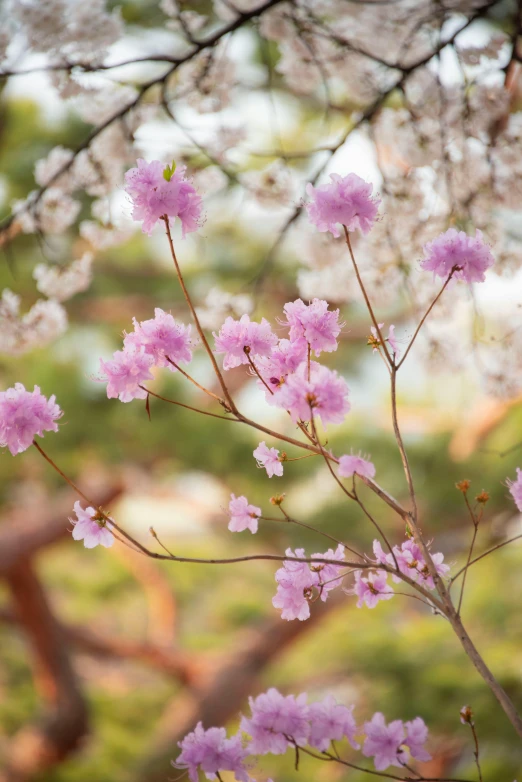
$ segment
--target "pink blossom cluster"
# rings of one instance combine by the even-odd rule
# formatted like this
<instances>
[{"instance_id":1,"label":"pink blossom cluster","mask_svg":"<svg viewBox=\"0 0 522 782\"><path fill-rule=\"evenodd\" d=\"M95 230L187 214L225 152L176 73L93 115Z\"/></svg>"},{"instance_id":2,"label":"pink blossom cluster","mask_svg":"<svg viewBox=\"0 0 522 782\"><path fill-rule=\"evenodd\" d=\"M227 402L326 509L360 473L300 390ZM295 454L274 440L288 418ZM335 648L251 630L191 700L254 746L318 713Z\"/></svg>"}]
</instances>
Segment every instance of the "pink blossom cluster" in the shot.
<instances>
[{"instance_id":1,"label":"pink blossom cluster","mask_svg":"<svg viewBox=\"0 0 522 782\"><path fill-rule=\"evenodd\" d=\"M453 276L468 283L485 281L485 271L495 263L488 245L484 241L481 231L477 230L475 237L468 236L465 232L451 228L431 242L427 243L424 247L425 258L421 261L421 267L426 270L433 271L434 275L442 278L447 279L453 269L457 268Z\"/></svg>"},{"instance_id":2,"label":"pink blossom cluster","mask_svg":"<svg viewBox=\"0 0 522 782\"><path fill-rule=\"evenodd\" d=\"M322 601L327 601L330 591L342 585L342 577L343 564L338 565L319 562L313 565L306 562L296 562L294 558L307 559L304 549L296 549L294 553L290 548L285 551L287 556L294 559L285 560L282 567L275 573L275 578L278 585L276 594L272 600L273 607L281 610L282 619L291 620L298 619L302 621L308 619L310 615L310 602L315 596L320 596ZM318 559L336 560L340 563L344 563L344 547L340 543L335 551L331 549L324 553L313 554L310 559Z\"/></svg>"},{"instance_id":3,"label":"pink blossom cluster","mask_svg":"<svg viewBox=\"0 0 522 782\"><path fill-rule=\"evenodd\" d=\"M260 323L251 320L248 314L244 314L239 320L234 320L231 316L227 317L218 335L214 334L215 340L215 350L217 354L224 353L223 369L228 370L250 362L262 357L270 356L272 349L277 344L278 338L272 331L270 324L264 317Z\"/></svg>"},{"instance_id":4,"label":"pink blossom cluster","mask_svg":"<svg viewBox=\"0 0 522 782\"><path fill-rule=\"evenodd\" d=\"M289 338L278 339L265 319L259 323L252 321L246 313L239 321L228 316L218 334L214 334L216 353L224 353L223 368L227 370L249 363L260 379L259 384L265 391L266 398L269 403L288 411L294 421L309 420L313 417L319 417L323 423L341 423L350 408L347 383L336 372L309 360L309 351L313 351L317 356L322 352L331 352L337 349L337 339L343 324L339 322L339 310L329 311L327 301L315 299L308 305L299 299L284 306L286 320L281 323L289 328Z\"/></svg>"},{"instance_id":5,"label":"pink blossom cluster","mask_svg":"<svg viewBox=\"0 0 522 782\"><path fill-rule=\"evenodd\" d=\"M320 186L316 188L311 184L307 184L307 193L311 200L306 206L310 220L320 232L330 231L334 237L339 237L338 223L345 226L349 232L358 229L366 235L371 229L376 221L380 199L372 196L372 185L354 174L350 174L344 177L337 174L330 174L331 183Z\"/></svg>"},{"instance_id":6,"label":"pink blossom cluster","mask_svg":"<svg viewBox=\"0 0 522 782\"><path fill-rule=\"evenodd\" d=\"M226 729L214 727L207 730L204 729L200 721L194 731L189 734L178 744L182 751L173 765L177 768L187 770L191 782L198 782L198 770L202 771L208 780L215 780L220 771L231 771L239 782L247 782L250 778L245 763L245 759L249 752L244 746L240 734L227 738Z\"/></svg>"},{"instance_id":7,"label":"pink blossom cluster","mask_svg":"<svg viewBox=\"0 0 522 782\"><path fill-rule=\"evenodd\" d=\"M156 307L154 318L140 323L134 319L134 331L125 335L123 350L114 352L112 360L106 361L100 360L101 372L100 382L107 382L107 398L117 398L123 402L146 398L147 392L141 387L144 382L153 378L152 367L167 367L172 371L176 371L174 364L191 362L192 356L191 327L177 322L173 316Z\"/></svg>"},{"instance_id":8,"label":"pink blossom cluster","mask_svg":"<svg viewBox=\"0 0 522 782\"><path fill-rule=\"evenodd\" d=\"M344 324L339 322L339 310L329 311L327 302L318 298L314 298L311 304L307 305L300 299L285 304L284 309L287 320L281 321L283 325L289 326L290 331L289 337L291 344L303 338L318 357L321 352L332 352L338 349L337 338Z\"/></svg>"},{"instance_id":9,"label":"pink blossom cluster","mask_svg":"<svg viewBox=\"0 0 522 782\"><path fill-rule=\"evenodd\" d=\"M423 720L419 716L411 721L404 723L400 720L394 720L387 725L383 713L377 712L370 721L364 724L365 739L362 750L365 757L373 757L376 770L383 771L390 766L402 767L409 761L407 749L411 757L422 762L430 760L431 756L424 747L428 737L428 730Z\"/></svg>"},{"instance_id":10,"label":"pink blossom cluster","mask_svg":"<svg viewBox=\"0 0 522 782\"><path fill-rule=\"evenodd\" d=\"M391 553L385 553L380 543L375 539L373 546L374 554L378 563L387 565L395 568L395 559L401 573L409 577L424 587L431 590L435 588L433 578L430 574L426 561L419 547L412 539L408 539L399 546L393 546L394 559ZM439 552L430 555L439 576L443 577L450 569L450 565L444 564L444 555ZM393 575L393 579L396 583L400 583L400 577Z\"/></svg>"},{"instance_id":11,"label":"pink blossom cluster","mask_svg":"<svg viewBox=\"0 0 522 782\"><path fill-rule=\"evenodd\" d=\"M374 608L380 600L390 600L394 595L393 589L387 582L388 573L381 570L373 571L369 571L365 577L360 570L356 570L354 576L355 580L353 590L350 592L358 597L357 606L359 609L365 605L369 608Z\"/></svg>"},{"instance_id":12,"label":"pink blossom cluster","mask_svg":"<svg viewBox=\"0 0 522 782\"><path fill-rule=\"evenodd\" d=\"M114 542L114 537L110 529L110 525L102 514L91 507L83 508L78 500L74 505L74 509L77 519L68 518L74 526L72 536L74 540L83 540L85 548L93 548L100 545L108 548L112 546Z\"/></svg>"},{"instance_id":13,"label":"pink blossom cluster","mask_svg":"<svg viewBox=\"0 0 522 782\"><path fill-rule=\"evenodd\" d=\"M179 166L173 171L173 166L166 166L158 161L147 162L139 158L136 167L129 170L125 176L125 189L131 199L133 207L132 218L142 222L142 230L150 235L157 222L164 217L179 218L181 222L183 239L188 232L196 231L200 227L202 202L192 184L185 178L186 166Z\"/></svg>"},{"instance_id":14,"label":"pink blossom cluster","mask_svg":"<svg viewBox=\"0 0 522 782\"><path fill-rule=\"evenodd\" d=\"M58 426L56 422L63 414L53 395L47 399L41 392L39 387L35 385L32 392L26 390L22 383L16 383L15 386L4 391L0 392L0 447L7 447L13 456L26 450L31 446L36 435L43 437L45 431L58 431Z\"/></svg>"},{"instance_id":15,"label":"pink blossom cluster","mask_svg":"<svg viewBox=\"0 0 522 782\"><path fill-rule=\"evenodd\" d=\"M425 762L431 758L424 746L428 738L428 730L423 720L419 717L407 722L396 720L387 724L382 713L378 712L360 727L353 717L353 708L338 704L333 696L328 695L321 700L309 703L305 692L298 695L283 695L274 687L249 700L250 716L241 716L240 729L246 736L243 741L239 733L228 740L224 728L204 730L201 723L179 743L181 753L173 766L188 769L190 780L196 782L198 768L210 779L221 771L233 771L237 780L244 782L248 777L246 759L247 755L282 755L291 747L310 747L321 752L327 752L332 742L346 739L354 749L361 749L358 737L363 739L362 753L367 757L372 757L377 770L382 771L391 766L403 767L411 758Z\"/></svg>"},{"instance_id":16,"label":"pink blossom cluster","mask_svg":"<svg viewBox=\"0 0 522 782\"><path fill-rule=\"evenodd\" d=\"M305 363L300 364L295 372L287 376L286 381L274 396L274 404L290 412L293 421L308 420L316 417L320 418L323 425L330 423L342 423L350 408L350 404L348 400L349 390L345 380L335 371L312 361L309 366Z\"/></svg>"}]
</instances>

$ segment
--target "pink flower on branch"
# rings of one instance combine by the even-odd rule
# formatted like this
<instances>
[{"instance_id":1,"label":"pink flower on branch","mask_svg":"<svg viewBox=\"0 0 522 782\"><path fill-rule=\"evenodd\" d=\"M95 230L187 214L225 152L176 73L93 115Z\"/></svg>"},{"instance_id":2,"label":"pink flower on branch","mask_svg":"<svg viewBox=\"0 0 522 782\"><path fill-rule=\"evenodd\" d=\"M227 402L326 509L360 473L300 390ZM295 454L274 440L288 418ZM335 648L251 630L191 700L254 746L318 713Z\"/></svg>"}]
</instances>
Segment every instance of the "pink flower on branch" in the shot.
<instances>
[{"instance_id":1,"label":"pink flower on branch","mask_svg":"<svg viewBox=\"0 0 522 782\"><path fill-rule=\"evenodd\" d=\"M331 183L320 186L316 188L311 184L307 184L307 194L312 200L306 205L310 221L321 232L330 231L334 237L339 237L340 233L337 224L345 225L349 232L358 229L366 235L372 228L377 216L380 199L371 195L373 186L354 174L342 177L337 174L330 174Z\"/></svg>"},{"instance_id":2,"label":"pink flower on branch","mask_svg":"<svg viewBox=\"0 0 522 782\"><path fill-rule=\"evenodd\" d=\"M229 504L229 509L230 520L228 525L228 529L233 532L240 532L249 529L253 535L258 531L258 520L261 515L261 509L256 506L250 505L246 497L242 496L236 498L234 494L231 494L231 498Z\"/></svg>"},{"instance_id":3,"label":"pink flower on branch","mask_svg":"<svg viewBox=\"0 0 522 782\"><path fill-rule=\"evenodd\" d=\"M389 326L387 338L383 337L388 343L396 359L400 357L400 351L395 334L395 327L393 324ZM372 338L369 337L368 344L373 347L373 352L378 351L381 345L379 334L375 326L371 326L371 330ZM381 333L385 323L379 323L378 325Z\"/></svg>"},{"instance_id":4,"label":"pink flower on branch","mask_svg":"<svg viewBox=\"0 0 522 782\"><path fill-rule=\"evenodd\" d=\"M387 573L384 571L369 572L367 577L363 577L360 570L355 572L355 583L353 591L358 597L357 607L361 608L365 603L368 608L374 608L380 600L390 600L394 595L393 589L387 584Z\"/></svg>"},{"instance_id":5,"label":"pink flower on branch","mask_svg":"<svg viewBox=\"0 0 522 782\"><path fill-rule=\"evenodd\" d=\"M284 754L291 744L289 737L299 746L306 745L310 736L309 709L306 702L308 697L304 693L296 697L290 695L286 697L273 688L255 698L250 698L249 703L251 711L251 718L241 717L241 729L252 737L248 750L253 754Z\"/></svg>"},{"instance_id":6,"label":"pink flower on branch","mask_svg":"<svg viewBox=\"0 0 522 782\"><path fill-rule=\"evenodd\" d=\"M277 591L272 601L273 606L282 610L282 618L289 621L296 619L303 621L310 617L310 602L314 595L314 589L318 591L323 602L327 600L330 591L341 586L344 557L344 547L340 544L335 551L331 549L324 553L317 553L312 555L311 559L339 560L339 565L318 562L317 565L304 562L297 562L290 559L283 562L283 567L277 570L275 577L278 584ZM294 553L290 548L285 553L289 557L306 559L305 549L296 549Z\"/></svg>"},{"instance_id":7,"label":"pink flower on branch","mask_svg":"<svg viewBox=\"0 0 522 782\"><path fill-rule=\"evenodd\" d=\"M383 713L377 712L370 721L364 724L364 731L366 735L362 752L367 757L373 757L376 770L382 771L391 766L403 767L403 762L407 762L407 755L401 747L405 737L404 723L400 720L391 721L387 726Z\"/></svg>"},{"instance_id":8,"label":"pink flower on branch","mask_svg":"<svg viewBox=\"0 0 522 782\"><path fill-rule=\"evenodd\" d=\"M265 468L269 478L273 477L274 475L279 477L283 475L283 465L279 458L279 450L267 447L263 440L254 451L253 454L258 463L258 466Z\"/></svg>"},{"instance_id":9,"label":"pink flower on branch","mask_svg":"<svg viewBox=\"0 0 522 782\"><path fill-rule=\"evenodd\" d=\"M238 322L231 317L227 317L218 335L214 334L215 340L215 353L224 353L223 369L227 370L249 363L249 358L253 361L260 357L268 357L278 341L277 337L272 331L269 322L263 318L260 324L250 320L248 314L244 314Z\"/></svg>"},{"instance_id":10,"label":"pink flower on branch","mask_svg":"<svg viewBox=\"0 0 522 782\"><path fill-rule=\"evenodd\" d=\"M393 546L394 557L389 553L384 553L380 543L375 539L373 548L377 563L386 564L394 569L396 561L400 572L429 589L434 589L435 585L426 562L418 545L413 540L408 539L399 546ZM439 576L443 577L451 568L444 563L444 555L439 552L430 555ZM400 576L392 575L392 580L398 584L401 580Z\"/></svg>"},{"instance_id":11,"label":"pink flower on branch","mask_svg":"<svg viewBox=\"0 0 522 782\"><path fill-rule=\"evenodd\" d=\"M434 275L447 280L453 268L458 267L458 269L454 274L454 279L463 280L469 283L485 281L485 271L494 264L494 259L487 244L483 240L482 234L478 229L474 238L469 236L464 232L452 228L424 246L425 257L421 262L421 267L425 270L433 271Z\"/></svg>"},{"instance_id":12,"label":"pink flower on branch","mask_svg":"<svg viewBox=\"0 0 522 782\"><path fill-rule=\"evenodd\" d=\"M349 454L351 455L344 455L339 458L339 476L345 478L351 477L355 474L372 479L374 478L376 472L375 467L371 461L365 459L359 455Z\"/></svg>"},{"instance_id":13,"label":"pink flower on branch","mask_svg":"<svg viewBox=\"0 0 522 782\"><path fill-rule=\"evenodd\" d=\"M265 398L271 404L275 404L274 396L278 390L282 387L288 375L292 374L307 357L307 344L304 338L292 342L286 339L280 339L277 345L268 357L262 357L257 359L256 366L260 374L264 381L273 393L270 393L259 380L258 385L265 390Z\"/></svg>"},{"instance_id":14,"label":"pink flower on branch","mask_svg":"<svg viewBox=\"0 0 522 782\"><path fill-rule=\"evenodd\" d=\"M352 713L354 708L338 704L333 696L329 695L321 701L312 703L309 708L309 716L311 724L311 731L309 739L309 745L321 751L327 751L332 741L339 741L346 737L354 749L361 747L355 740L357 729L356 723Z\"/></svg>"},{"instance_id":15,"label":"pink flower on branch","mask_svg":"<svg viewBox=\"0 0 522 782\"><path fill-rule=\"evenodd\" d=\"M425 762L431 760L431 755L425 750L424 745L428 738L428 729L421 717L417 717L413 720L405 723L406 734L406 738L403 746L407 746L412 757L418 761Z\"/></svg>"},{"instance_id":16,"label":"pink flower on branch","mask_svg":"<svg viewBox=\"0 0 522 782\"><path fill-rule=\"evenodd\" d=\"M201 221L201 198L192 185L185 177L186 166L180 166L173 170L174 166L165 166L157 160L149 163L140 158L135 168L129 170L125 176L125 188L131 199L133 206L132 218L142 222L142 230L150 235L157 222L164 217L179 218L182 226L182 236L199 228Z\"/></svg>"},{"instance_id":17,"label":"pink flower on branch","mask_svg":"<svg viewBox=\"0 0 522 782\"><path fill-rule=\"evenodd\" d=\"M188 363L192 360L191 327L178 322L168 313L159 308L155 308L155 318L138 323L134 318L134 331L124 336L124 351L131 350L137 351L141 349L148 355L152 356L155 365L161 367L167 367L172 371L176 371L175 367L168 361L167 357L176 363Z\"/></svg>"},{"instance_id":18,"label":"pink flower on branch","mask_svg":"<svg viewBox=\"0 0 522 782\"><path fill-rule=\"evenodd\" d=\"M202 771L208 780L214 780L220 771L231 771L239 782L249 782L250 778L245 763L245 759L248 753L239 734L227 739L226 729L215 727L205 730L199 721L194 731L188 734L178 745L182 750L176 761L172 764L177 768L187 770L191 782L198 782L198 770Z\"/></svg>"},{"instance_id":19,"label":"pink flower on branch","mask_svg":"<svg viewBox=\"0 0 522 782\"><path fill-rule=\"evenodd\" d=\"M74 511L77 517L76 521L70 517L69 519L74 525L72 536L74 540L83 540L85 548L93 548L99 545L106 547L111 547L114 542L114 537L107 525L107 520L97 511L91 507L83 509L79 501L76 501L74 505Z\"/></svg>"},{"instance_id":20,"label":"pink flower on branch","mask_svg":"<svg viewBox=\"0 0 522 782\"><path fill-rule=\"evenodd\" d=\"M318 357L321 352L332 352L338 349L337 338L344 324L339 322L339 310L329 311L327 302L318 298L314 298L311 304L307 305L300 299L286 303L283 310L288 320L281 323L290 327L290 342L304 338Z\"/></svg>"},{"instance_id":21,"label":"pink flower on branch","mask_svg":"<svg viewBox=\"0 0 522 782\"><path fill-rule=\"evenodd\" d=\"M100 359L100 365L102 374L98 381L107 383L107 398L117 398L126 404L134 399L145 399L148 393L139 386L144 382L154 378L150 371L154 363L154 358L145 352L143 347L136 350L131 348L114 352L112 360L106 362Z\"/></svg>"},{"instance_id":22,"label":"pink flower on branch","mask_svg":"<svg viewBox=\"0 0 522 782\"><path fill-rule=\"evenodd\" d=\"M349 390L345 380L334 371L320 365L316 362L311 362L310 371L310 380L308 380L308 366L305 361L298 368L295 373L288 376L286 381L274 398L274 404L289 411L293 421L310 420L312 415L320 417L323 425L329 423L342 423L350 408L348 398Z\"/></svg>"},{"instance_id":23,"label":"pink flower on branch","mask_svg":"<svg viewBox=\"0 0 522 782\"><path fill-rule=\"evenodd\" d=\"M63 414L53 395L48 399L41 393L39 387L35 386L32 392L26 390L22 383L16 383L14 387L0 393L0 447L7 447L13 456L28 449L31 445L36 435L43 437L45 431L58 431L58 426L56 422Z\"/></svg>"}]
</instances>

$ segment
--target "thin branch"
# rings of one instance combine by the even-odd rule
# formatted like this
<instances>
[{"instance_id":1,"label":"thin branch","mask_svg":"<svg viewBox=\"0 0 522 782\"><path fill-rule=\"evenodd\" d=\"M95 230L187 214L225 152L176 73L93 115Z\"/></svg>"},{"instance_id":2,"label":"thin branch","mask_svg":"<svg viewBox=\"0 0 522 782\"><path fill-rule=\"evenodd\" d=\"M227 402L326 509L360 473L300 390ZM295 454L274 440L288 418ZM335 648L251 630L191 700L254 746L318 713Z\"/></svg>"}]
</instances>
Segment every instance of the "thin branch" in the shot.
<instances>
[{"instance_id":1,"label":"thin branch","mask_svg":"<svg viewBox=\"0 0 522 782\"><path fill-rule=\"evenodd\" d=\"M473 559L464 567L459 570L450 580L450 585L463 573L471 566L490 554L503 547L517 540L522 539L522 533L492 547Z\"/></svg>"},{"instance_id":2,"label":"thin branch","mask_svg":"<svg viewBox=\"0 0 522 782\"><path fill-rule=\"evenodd\" d=\"M343 224L346 242L350 255L359 285L372 321L386 357L390 365L393 366L394 362L390 354L376 317L373 310L372 306L361 277L359 271L354 255L347 227Z\"/></svg>"},{"instance_id":3,"label":"thin branch","mask_svg":"<svg viewBox=\"0 0 522 782\"><path fill-rule=\"evenodd\" d=\"M397 365L397 370L402 366L422 327L427 318L447 287L458 267L454 266L452 269L447 279L444 283L440 291L432 302L419 323L411 340L401 360Z\"/></svg>"}]
</instances>

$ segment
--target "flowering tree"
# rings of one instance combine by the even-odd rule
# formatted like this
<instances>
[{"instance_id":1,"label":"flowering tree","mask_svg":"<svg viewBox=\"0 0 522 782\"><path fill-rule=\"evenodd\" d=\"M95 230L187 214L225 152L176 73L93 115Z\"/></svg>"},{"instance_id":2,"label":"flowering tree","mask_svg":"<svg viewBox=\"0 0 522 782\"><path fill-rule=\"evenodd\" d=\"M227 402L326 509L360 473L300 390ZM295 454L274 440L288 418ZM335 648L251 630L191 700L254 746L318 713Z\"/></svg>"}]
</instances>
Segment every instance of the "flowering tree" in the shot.
<instances>
[{"instance_id":1,"label":"flowering tree","mask_svg":"<svg viewBox=\"0 0 522 782\"><path fill-rule=\"evenodd\" d=\"M403 592L430 607L436 622L445 620L520 737L522 722L512 699L489 668L464 626L462 608L468 569L500 546L475 554L476 537L489 495L484 492L471 501L468 481L458 482L474 528L465 566L454 573L432 546L401 430L397 406L397 382L412 349L437 347L424 333L456 307L460 297L470 300L465 323L475 350L490 353L492 345L476 345L472 292L498 269L511 272L517 261L506 215L490 214L491 202L507 211L516 208L519 118L516 109L520 7L505 18L506 30L480 47L465 45L464 32L494 9L497 3L465 3L451 10L398 3L390 19L377 2L347 11L344 4L270 3L242 8L217 3L210 18L163 2L163 9L181 42L181 53L107 62L104 51L123 33L120 19L99 5L89 9L89 25L80 4L58 2L38 15L39 5L13 2L14 17L32 49L48 54L47 68L63 99L79 98L84 118L97 123L77 151L57 147L35 169L39 189L15 205L2 230L5 243L17 233L58 234L75 224L82 206L74 196L83 190L98 200L92 204L93 220L80 221L79 230L92 249L63 269L41 264L34 271L38 289L47 297L20 318L18 297L6 290L2 303L3 350L17 354L53 340L67 326L63 302L90 284L92 251L123 241L131 230L113 213L103 217L104 200L116 190L135 150L135 133L157 112L165 112L175 124L180 102L192 103L199 112L219 112L242 85L225 47L230 35L254 21L261 45L277 40L281 55L276 67L290 91L316 101L320 95L331 117L350 112L350 121L334 141L319 142L306 151L271 150L272 166L253 173L245 161L231 168L227 149L239 142L238 129L222 128L209 146L187 136L207 165L187 166L141 159L125 175L126 209L147 235L162 225L191 322L180 322L162 308L124 334L122 349L101 360L97 381L107 384L107 397L126 403L142 399L151 416L151 398L221 421L224 427L239 424L257 430L262 438L252 455L269 478L281 478L293 460L321 458L335 484L376 530L372 553L359 550L348 534L340 540L314 527L329 542L328 550L307 555L305 548L227 558L182 557L170 552L152 526L153 547L134 535L67 475L36 438L57 430L62 412L55 398L17 384L0 393L0 443L15 456L33 447L78 494L72 536L89 548L112 545L115 539L145 556L174 564L228 565L251 560L277 561L275 607L286 621L308 620L313 603L344 593L362 609L371 609ZM302 754L385 778L429 780L415 764L430 760L423 717L389 722L381 712L361 719L352 705L338 703L331 697L309 703L305 695L285 696L272 688L250 701L251 715L241 717L240 733L228 739L224 728L198 724L181 742L176 764L195 781L200 770L211 780L230 770L242 782L254 773L248 757L295 751L296 768ZM241 185L258 198L281 202L283 218L274 232L276 249L296 225L318 255L317 268L300 276L301 297L284 304L276 328L267 319L251 320L249 303L237 296L198 307L188 287L173 228L179 221L182 239L202 228L207 193L213 186L209 176ZM336 351L344 325L332 303L353 301L356 294L367 309L367 341L389 379L391 420L409 497L406 505L376 480L379 465L359 453L335 453L326 438L331 425L341 424L352 409L345 377L317 359ZM354 173L330 173L330 181L318 184L328 162L366 122L377 153L383 199L374 195L372 185ZM270 497L275 516L232 493L228 510L230 532L256 532L265 521L308 527L288 513L283 493ZM91 90L81 77L142 62L161 62L168 70L134 88L112 85L110 92ZM254 380L261 400L281 412L287 423L277 430L241 411L228 377L241 371ZM509 396L518 391L516 333L495 346L498 366L481 358L485 380ZM198 391L193 405L165 397L150 387L159 368L178 373ZM380 322L376 309L396 297L417 319L404 347L393 326ZM404 23L407 36L394 39L394 53L372 54L366 37L391 25L396 32ZM360 492L363 486L397 517L398 527L392 540ZM323 153L328 157L304 175L306 199L297 201L291 159L312 162ZM188 372L196 350L205 354L216 380L210 389ZM452 50L462 74L457 86L444 84L443 53ZM463 707L460 719L471 731L479 780L483 778L472 710ZM516 507L522 511L522 476L507 482ZM345 739L355 752L340 753L335 743ZM491 60L497 68L494 81L481 59ZM202 393L212 402L210 410L197 404ZM24 69L5 67L5 75L14 78ZM488 105L488 123L474 124ZM354 21L357 35L353 41L347 30ZM86 46L76 47L80 28ZM267 52L268 78L274 75ZM362 94L349 91L355 81ZM406 304L397 292L404 285Z\"/></svg>"}]
</instances>

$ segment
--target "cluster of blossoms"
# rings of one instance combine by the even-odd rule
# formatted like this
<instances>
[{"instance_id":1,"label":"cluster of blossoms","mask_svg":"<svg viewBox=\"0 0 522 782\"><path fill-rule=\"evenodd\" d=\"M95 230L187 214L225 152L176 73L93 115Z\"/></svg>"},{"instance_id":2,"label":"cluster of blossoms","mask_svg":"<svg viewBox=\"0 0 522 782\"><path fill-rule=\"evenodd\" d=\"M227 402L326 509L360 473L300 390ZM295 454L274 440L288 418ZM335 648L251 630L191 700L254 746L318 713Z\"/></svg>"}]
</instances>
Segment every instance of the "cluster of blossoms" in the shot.
<instances>
[{"instance_id":1,"label":"cluster of blossoms","mask_svg":"<svg viewBox=\"0 0 522 782\"><path fill-rule=\"evenodd\" d=\"M342 574L344 558L344 547L340 543L336 550L330 549L326 552L313 554L310 559L330 560L339 561L340 565L330 564L319 562L313 565L306 562L297 562L295 558L302 559L306 558L305 550L301 548L293 552L290 548L285 551L286 555L294 559L285 560L282 568L278 569L275 575L275 579L278 584L276 594L271 601L274 607L281 610L281 618L289 621L296 619L303 621L310 617L310 602L320 596L322 601L327 601L330 591L342 585Z\"/></svg>"},{"instance_id":2,"label":"cluster of blossoms","mask_svg":"<svg viewBox=\"0 0 522 782\"><path fill-rule=\"evenodd\" d=\"M484 243L481 232L477 230L475 238L469 236L464 232L452 228L424 246L425 258L421 261L421 266L424 270L433 271L434 275L446 280L454 268L455 270L454 277L469 283L485 281L485 271L494 264L494 259L488 246Z\"/></svg>"},{"instance_id":3,"label":"cluster of blossoms","mask_svg":"<svg viewBox=\"0 0 522 782\"><path fill-rule=\"evenodd\" d=\"M247 759L249 755L282 755L291 747L310 747L321 752L328 752L331 742L346 739L355 750L361 749L364 756L373 759L376 770L381 771L393 766L404 767L411 759L426 761L432 759L424 746L428 738L428 729L420 716L411 721L395 720L387 724L383 714L377 711L369 721L358 727L353 715L353 708L338 704L333 696L329 695L319 701L308 703L307 694L283 696L275 687L249 700L251 715L241 717L240 732L228 739L224 728L204 729L201 723L179 743L181 753L173 764L176 768L188 770L190 782L197 782L199 769L212 781L222 771L232 771L239 782L247 782L251 779Z\"/></svg>"},{"instance_id":4,"label":"cluster of blossoms","mask_svg":"<svg viewBox=\"0 0 522 782\"><path fill-rule=\"evenodd\" d=\"M378 541L374 541L373 550L377 562L393 567L396 561L400 572L409 577L427 589L433 590L435 586L426 562L419 547L411 538L402 543L401 547L393 546L393 556L390 552L386 555ZM438 575L442 577L451 569L444 562L444 555L439 552L430 555ZM397 576L393 576L393 580L398 584L401 579Z\"/></svg>"},{"instance_id":5,"label":"cluster of blossoms","mask_svg":"<svg viewBox=\"0 0 522 782\"><path fill-rule=\"evenodd\" d=\"M277 591L272 601L274 607L281 610L281 617L286 620L307 620L310 616L310 603L318 599L326 601L331 591L341 586L347 571L344 565L344 546L339 544L336 550L330 549L323 553L316 553L307 558L304 549L286 550L287 559L276 573ZM401 573L426 589L433 590L435 585L427 564L418 545L412 539L408 539L399 546L395 545L390 553L385 553L379 541L375 540L373 544L375 568L356 569L354 573L354 586L345 593L357 595L357 607L373 608L382 600L390 600L395 594L388 580L389 570L395 570L391 579L396 583L401 583ZM253 533L258 532L258 523L262 515L261 508L250 504L245 496L237 497L232 493L228 509L230 531L239 532L249 529ZM372 479L376 473L373 463L359 456L345 455L339 459L339 474L343 477L358 475ZM441 578L448 573L450 567L444 563L444 556L440 551L430 555L437 573ZM254 455L263 447L268 453L265 460L274 460L281 469L282 465L269 451L279 452L275 449L268 449L261 443ZM519 470L518 491L521 498L522 474ZM303 560L321 560L314 564ZM379 569L379 565L385 565L387 570ZM264 450L260 458L265 458Z\"/></svg>"},{"instance_id":6,"label":"cluster of blossoms","mask_svg":"<svg viewBox=\"0 0 522 782\"><path fill-rule=\"evenodd\" d=\"M142 387L142 383L153 378L151 371L152 367L166 367L175 372L177 363L190 363L192 355L191 327L177 322L170 314L156 307L155 318L140 322L134 320L134 331L125 335L123 350L114 352L112 361L100 360L101 372L100 382L107 382L107 398L117 398L123 402L146 398L147 393Z\"/></svg>"},{"instance_id":7,"label":"cluster of blossoms","mask_svg":"<svg viewBox=\"0 0 522 782\"><path fill-rule=\"evenodd\" d=\"M183 236L198 229L201 222L201 211L202 201L192 184L185 177L186 167L164 166L159 160L148 163L140 158L135 168L129 170L125 176L125 188L132 201L133 209L132 215L135 220L142 221L142 230L150 235L159 220L164 217L180 218Z\"/></svg>"},{"instance_id":8,"label":"cluster of blossoms","mask_svg":"<svg viewBox=\"0 0 522 782\"><path fill-rule=\"evenodd\" d=\"M13 456L28 449L31 445L36 435L43 437L45 431L58 431L58 426L56 422L63 414L53 395L48 399L42 394L37 385L32 392L26 390L22 383L16 383L14 388L10 388L0 393L0 447L7 447Z\"/></svg>"},{"instance_id":9,"label":"cluster of blossoms","mask_svg":"<svg viewBox=\"0 0 522 782\"><path fill-rule=\"evenodd\" d=\"M339 322L339 310L329 311L327 302L315 298L309 305L298 299L283 306L286 320L281 323L289 328L288 338L278 339L265 319L258 323L251 321L248 315L243 315L239 321L228 317L218 334L214 334L216 353L224 353L223 367L225 371L243 364L250 364L259 379L259 384L265 389L267 401L271 404L287 410L294 421L306 421L317 415L323 423L341 423L350 408L347 383L336 372L309 359L311 350L318 356L323 352L331 352L337 349L337 340L343 324Z\"/></svg>"}]
</instances>

